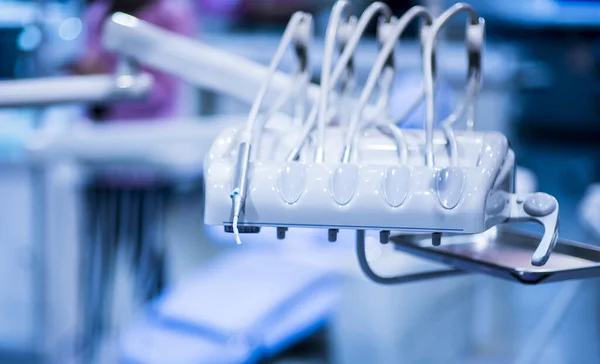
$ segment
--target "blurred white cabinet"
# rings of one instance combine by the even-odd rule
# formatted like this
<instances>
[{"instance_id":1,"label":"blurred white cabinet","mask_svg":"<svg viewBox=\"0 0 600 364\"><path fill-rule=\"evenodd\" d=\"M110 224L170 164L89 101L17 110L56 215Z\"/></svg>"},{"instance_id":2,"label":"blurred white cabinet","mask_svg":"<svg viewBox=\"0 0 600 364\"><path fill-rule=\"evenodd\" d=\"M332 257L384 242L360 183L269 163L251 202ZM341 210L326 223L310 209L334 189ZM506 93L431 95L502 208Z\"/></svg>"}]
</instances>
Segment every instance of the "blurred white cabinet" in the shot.
<instances>
[{"instance_id":1,"label":"blurred white cabinet","mask_svg":"<svg viewBox=\"0 0 600 364\"><path fill-rule=\"evenodd\" d=\"M35 304L34 283L35 271L37 264L34 250L33 223L33 214L34 208L32 174L30 170L22 165L8 164L3 164L0 170L0 199L2 206L0 214L0 347L20 351L30 349L34 342L34 328Z\"/></svg>"}]
</instances>

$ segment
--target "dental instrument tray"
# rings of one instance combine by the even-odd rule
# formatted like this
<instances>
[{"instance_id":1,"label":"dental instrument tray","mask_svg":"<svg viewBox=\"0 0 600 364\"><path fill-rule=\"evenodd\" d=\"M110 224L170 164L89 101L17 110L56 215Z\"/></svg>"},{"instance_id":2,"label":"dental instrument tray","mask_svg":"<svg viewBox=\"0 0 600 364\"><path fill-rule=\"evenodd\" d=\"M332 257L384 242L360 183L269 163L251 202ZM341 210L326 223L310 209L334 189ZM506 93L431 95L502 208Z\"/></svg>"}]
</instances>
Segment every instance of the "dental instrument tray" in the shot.
<instances>
[{"instance_id":1,"label":"dental instrument tray","mask_svg":"<svg viewBox=\"0 0 600 364\"><path fill-rule=\"evenodd\" d=\"M320 83L316 97L307 97L318 86L310 85L310 50L313 22L309 14L299 12L294 15L285 30L264 82L258 92L245 127L225 129L214 142L205 163L205 224L224 226L241 243L240 234L257 232L264 226L277 227L277 236L284 239L287 228L318 228L328 230L329 241L336 241L338 229L379 230L381 243L387 243L391 233L428 233L434 246L443 245L454 234L460 234L468 241L470 234L484 233L506 222L527 221L543 225L544 233L530 257L530 264L541 267L547 263L558 239L559 205L555 198L545 193L515 193L515 155L506 137L502 133L476 131L477 103L482 77L481 67L485 22L469 4L455 4L436 18L423 6L415 6L398 18L393 16L388 6L381 2L373 2L359 17L354 16L349 2L341 0L334 5L326 31ZM445 119L436 114L436 38L442 27L458 13L467 13L465 40L468 66L464 100ZM390 116L389 107L392 102L404 102L391 96L397 74L396 63L399 39L410 23L421 19L422 87L407 104L409 108L403 116ZM360 39L372 20L378 20L376 35L380 50L363 88L357 93L353 56ZM293 50L298 63L296 72L287 92L278 92L277 99L267 111L262 108L271 86L278 83L277 70L287 50ZM426 105L422 129L402 129L402 121L421 104ZM455 128L460 120L466 125L462 131ZM521 238L518 242L533 243L533 239ZM283 105L292 112L283 113ZM398 280L382 280L392 283Z\"/></svg>"},{"instance_id":2,"label":"dental instrument tray","mask_svg":"<svg viewBox=\"0 0 600 364\"><path fill-rule=\"evenodd\" d=\"M533 266L530 261L532 252L537 248L540 236L530 235L507 228L500 228L482 234L451 236L446 238L443 245L437 247L431 246L431 235L398 235L390 237L397 250L430 260L448 265L460 270L468 272L481 273L512 281L531 285L577 279L600 277L600 247L559 239L553 253L547 263L543 267Z\"/></svg>"}]
</instances>

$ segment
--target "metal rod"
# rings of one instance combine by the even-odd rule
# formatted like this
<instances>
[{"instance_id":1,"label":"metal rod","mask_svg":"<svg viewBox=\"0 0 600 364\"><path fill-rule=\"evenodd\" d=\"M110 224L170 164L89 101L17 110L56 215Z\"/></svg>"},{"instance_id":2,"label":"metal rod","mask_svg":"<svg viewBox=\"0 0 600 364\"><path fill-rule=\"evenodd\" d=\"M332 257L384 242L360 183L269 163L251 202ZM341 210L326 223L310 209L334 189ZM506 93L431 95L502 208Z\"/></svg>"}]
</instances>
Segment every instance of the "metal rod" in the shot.
<instances>
[{"instance_id":1,"label":"metal rod","mask_svg":"<svg viewBox=\"0 0 600 364\"><path fill-rule=\"evenodd\" d=\"M38 106L71 103L93 103L105 101L140 99L147 95L152 86L153 80L149 74L141 74L137 75L122 75L118 76L106 75L68 76L4 81L0 82L0 107L15 107Z\"/></svg>"},{"instance_id":2,"label":"metal rod","mask_svg":"<svg viewBox=\"0 0 600 364\"><path fill-rule=\"evenodd\" d=\"M386 285L407 283L425 280L465 274L466 272L454 269L448 269L425 272L394 276L392 277L382 277L372 270L368 262L366 255L365 230L357 230L356 235L356 251L360 267L362 271L368 278L377 283Z\"/></svg>"}]
</instances>

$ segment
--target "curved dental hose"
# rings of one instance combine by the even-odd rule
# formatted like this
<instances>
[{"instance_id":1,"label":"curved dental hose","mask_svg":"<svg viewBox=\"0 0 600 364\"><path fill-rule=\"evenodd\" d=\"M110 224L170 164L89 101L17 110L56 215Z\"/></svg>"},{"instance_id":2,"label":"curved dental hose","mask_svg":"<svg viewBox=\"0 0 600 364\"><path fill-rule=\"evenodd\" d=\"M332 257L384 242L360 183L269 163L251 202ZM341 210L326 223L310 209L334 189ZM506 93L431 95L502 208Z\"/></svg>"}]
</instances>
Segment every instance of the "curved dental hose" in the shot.
<instances>
[{"instance_id":1,"label":"curved dental hose","mask_svg":"<svg viewBox=\"0 0 600 364\"><path fill-rule=\"evenodd\" d=\"M467 126L470 131L474 128L474 118L477 95L481 82L481 57L484 34L484 20L478 17L477 13L470 5L463 3L457 3L439 16L429 30L425 45L423 61L424 73L424 82L426 98L426 121L425 125L426 133L426 166L434 167L433 132L435 120L435 102L433 65L434 57L435 39L441 28L453 17L462 11L466 11L469 15L466 38L469 68L468 74L467 95L463 103L456 108L452 114L441 123L442 128L445 134L448 143L451 162L453 166L458 165L458 148L455 136L452 129L452 125L463 116L468 109L469 119Z\"/></svg>"},{"instance_id":2,"label":"curved dental hose","mask_svg":"<svg viewBox=\"0 0 600 364\"><path fill-rule=\"evenodd\" d=\"M321 164L324 160L324 150L325 128L327 121L327 108L329 99L330 85L330 74L333 61L333 54L337 39L337 34L340 29L342 21L342 16L346 13L350 11L351 7L349 1L338 1L333 7L329 23L327 27L325 39L325 47L322 65L321 76L321 88L318 103L318 145L316 150L315 161ZM352 14L347 14L349 20Z\"/></svg>"},{"instance_id":3,"label":"curved dental hose","mask_svg":"<svg viewBox=\"0 0 600 364\"><path fill-rule=\"evenodd\" d=\"M294 115L292 122L293 127L303 123L308 93L308 85L310 81L311 73L310 61L308 56L312 38L313 38L312 27L309 28L310 33L300 34L304 38L294 44L295 55L299 62L296 74L292 80L292 86L284 92L274 101L272 105L262 118L263 121L258 129L258 134L254 141L257 146L251 154L251 160L260 148L264 129L268 121L279 112L284 105L289 102L290 98L295 98L294 107L292 111Z\"/></svg>"},{"instance_id":4,"label":"curved dental hose","mask_svg":"<svg viewBox=\"0 0 600 364\"><path fill-rule=\"evenodd\" d=\"M297 71L298 79L297 86L294 87L293 96L297 101L295 103L295 107L293 111L294 118L293 123L294 126L303 124L306 116L306 109L308 98L308 84L310 83L311 73L311 68L309 56L311 41L314 36L313 31L313 27L310 27L308 37L305 36L305 42L296 42L294 49L296 54L296 58L300 61L298 70Z\"/></svg>"},{"instance_id":5,"label":"curved dental hose","mask_svg":"<svg viewBox=\"0 0 600 364\"><path fill-rule=\"evenodd\" d=\"M387 101L379 106L387 111L387 103L393 82L393 72L391 79L387 79L391 73L386 74L386 70L393 69L394 65L389 65L388 62L396 47L397 42L409 24L414 20L420 17L424 19L427 26L431 26L433 22L433 18L430 12L425 8L421 6L414 6L399 18L386 35L388 39L385 41L367 80L359 99L358 105L350 121L350 124L346 136L345 144L342 159L342 163L348 163L350 162L360 123L363 117L364 109L377 84L377 80L384 79L382 98ZM403 138L401 131L390 128L395 138ZM412 108L416 106L423 96L421 92L407 112L410 112ZM375 121L375 125L382 124ZM403 140L401 144L406 145ZM375 119L379 116L375 114Z\"/></svg>"},{"instance_id":6,"label":"curved dental hose","mask_svg":"<svg viewBox=\"0 0 600 364\"><path fill-rule=\"evenodd\" d=\"M327 122L330 118L330 114L327 109L328 103L328 95L350 65L354 53L359 42L371 21L379 15L383 16L385 21L389 22L392 18L391 10L387 5L381 2L376 2L367 7L353 27L353 17L349 17L347 23L340 24L342 15L348 9L347 1L339 1L333 9L327 32L326 39L319 100L313 105L303 129L300 140L288 154L287 160L292 161L298 159L301 150L319 120L319 134L317 160L324 156L324 133ZM352 31L351 35L347 40L332 72L331 67L336 38L340 35L340 30L344 25L347 31Z\"/></svg>"},{"instance_id":7,"label":"curved dental hose","mask_svg":"<svg viewBox=\"0 0 600 364\"><path fill-rule=\"evenodd\" d=\"M245 202L251 149L252 136L261 106L270 86L272 79L276 72L278 67L282 60L289 45L294 42L307 44L312 33L312 27L313 21L311 15L303 12L298 12L293 15L284 32L275 55L270 65L267 76L261 87L257 96L252 105L246 125L244 130L241 134L241 139L238 150L238 163L237 161L233 190L230 196L232 200L232 227L237 243L241 244L240 235L238 225L241 212ZM308 63L301 59L301 66L308 67Z\"/></svg>"}]
</instances>

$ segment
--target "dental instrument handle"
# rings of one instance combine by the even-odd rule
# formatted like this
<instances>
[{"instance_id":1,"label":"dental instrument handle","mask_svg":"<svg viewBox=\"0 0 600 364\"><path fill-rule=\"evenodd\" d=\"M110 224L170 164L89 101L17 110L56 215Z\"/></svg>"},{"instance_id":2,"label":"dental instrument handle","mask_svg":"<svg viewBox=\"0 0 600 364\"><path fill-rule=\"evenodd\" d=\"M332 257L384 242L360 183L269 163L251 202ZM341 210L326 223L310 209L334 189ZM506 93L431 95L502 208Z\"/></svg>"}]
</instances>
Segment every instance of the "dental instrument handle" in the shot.
<instances>
[{"instance_id":1,"label":"dental instrument handle","mask_svg":"<svg viewBox=\"0 0 600 364\"><path fill-rule=\"evenodd\" d=\"M250 144L246 142L242 142L239 146L238 151L238 160L236 167L233 186L234 187L230 196L232 199L232 218L233 230L238 244L242 244L239 235L238 224L239 218L244 207L247 186L249 163L251 148Z\"/></svg>"}]
</instances>

